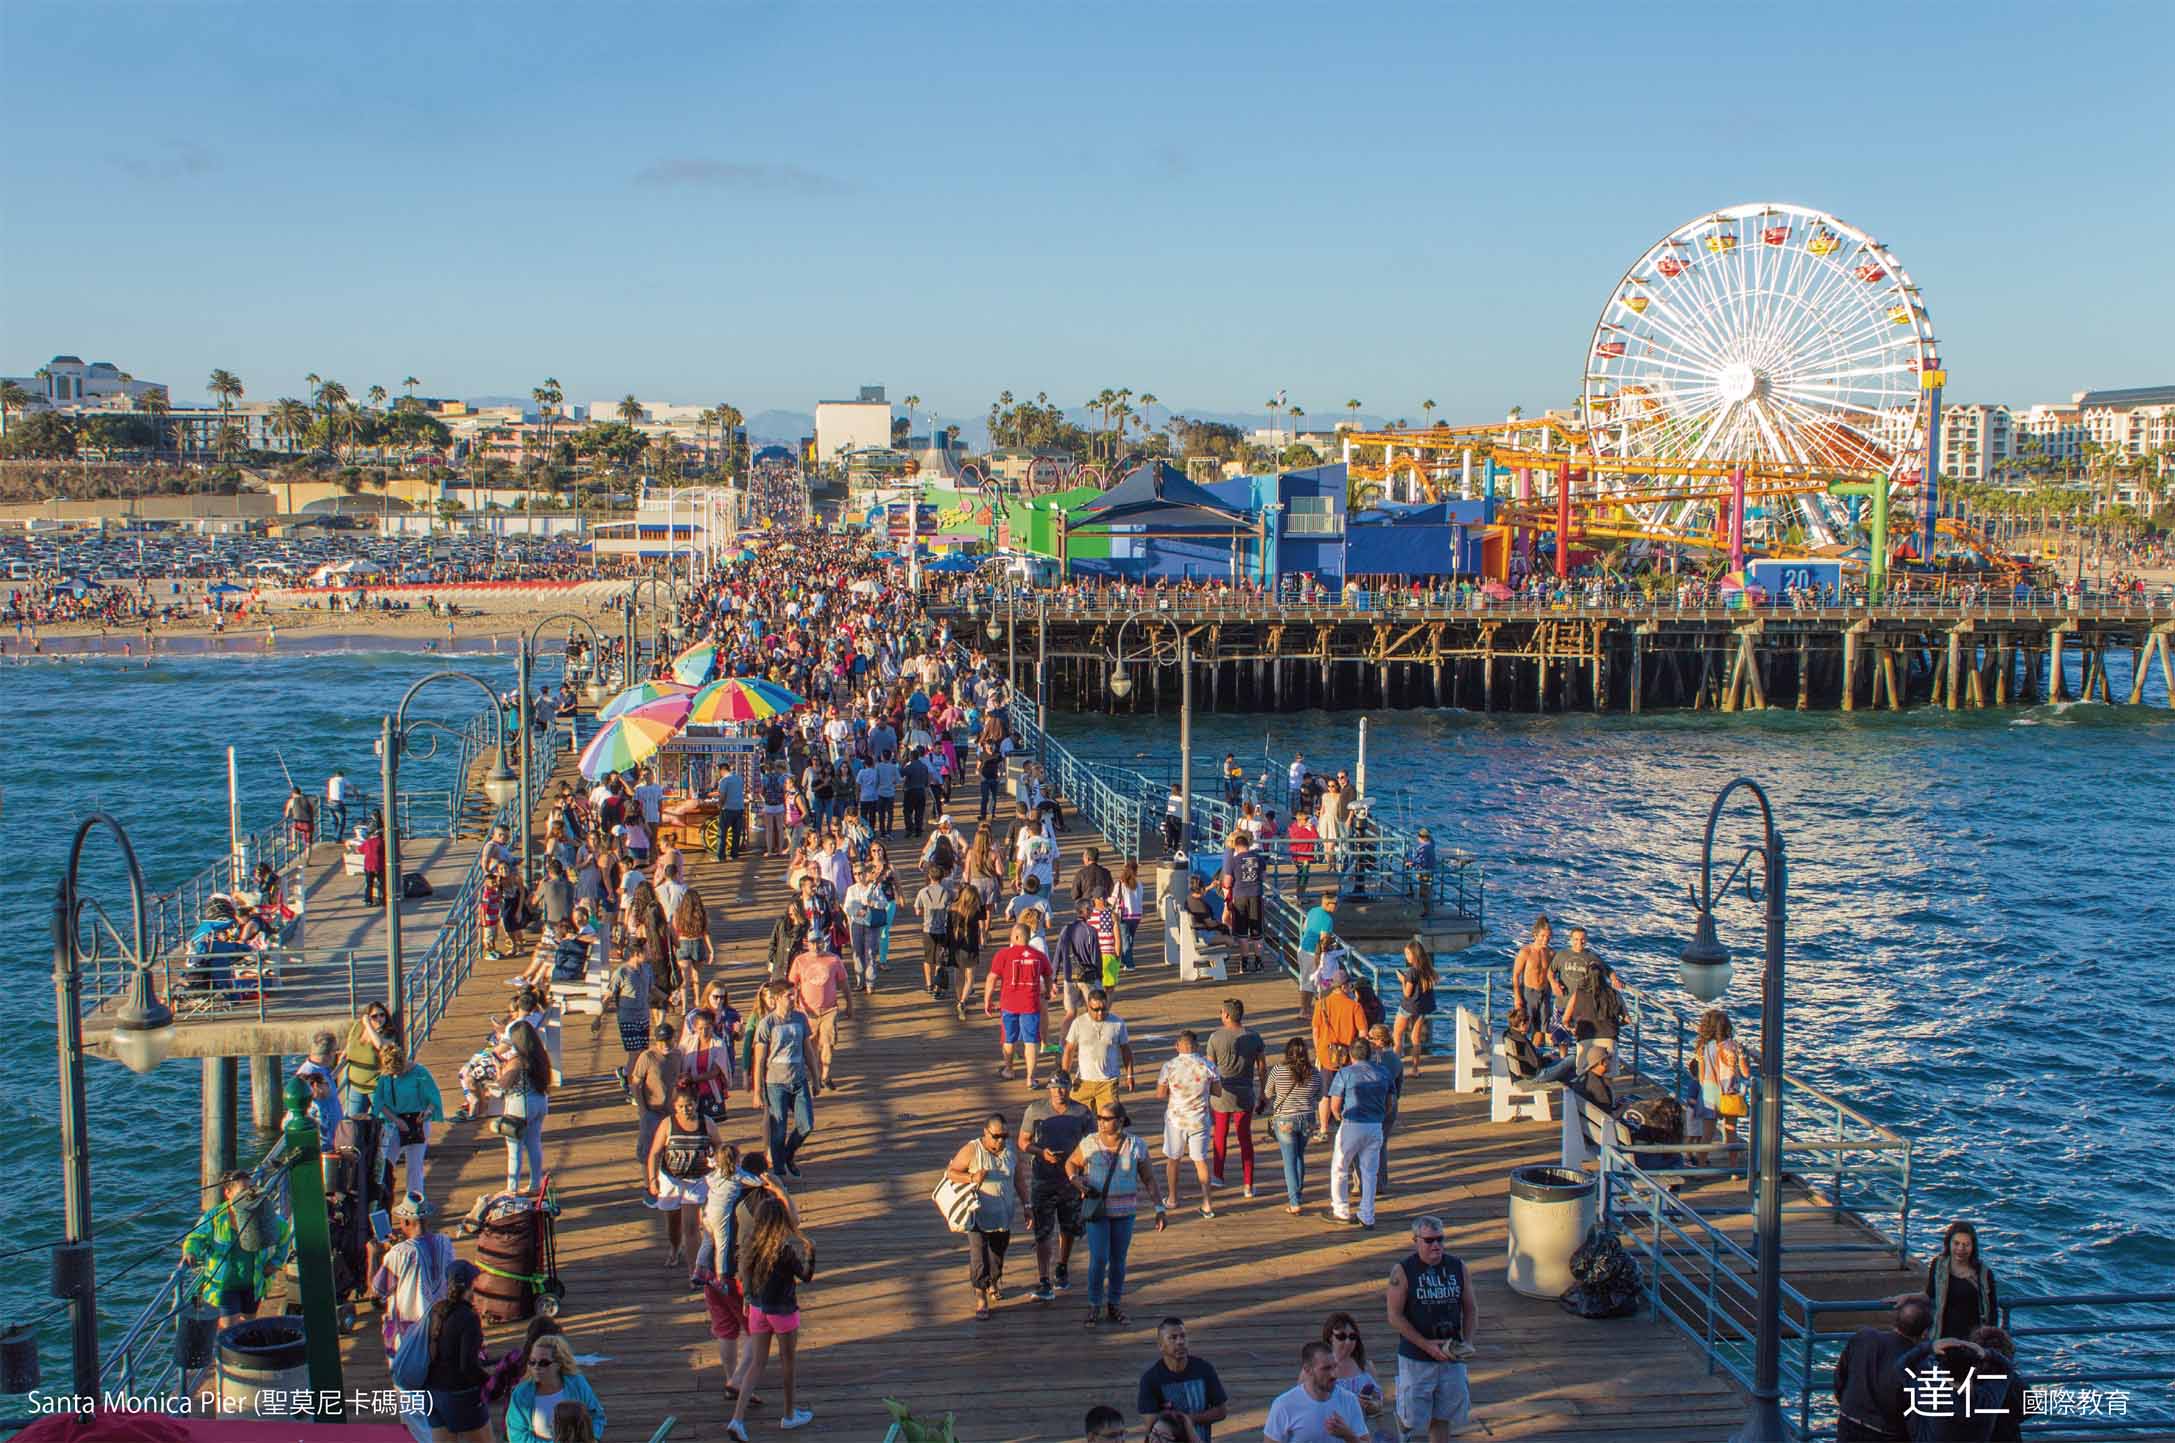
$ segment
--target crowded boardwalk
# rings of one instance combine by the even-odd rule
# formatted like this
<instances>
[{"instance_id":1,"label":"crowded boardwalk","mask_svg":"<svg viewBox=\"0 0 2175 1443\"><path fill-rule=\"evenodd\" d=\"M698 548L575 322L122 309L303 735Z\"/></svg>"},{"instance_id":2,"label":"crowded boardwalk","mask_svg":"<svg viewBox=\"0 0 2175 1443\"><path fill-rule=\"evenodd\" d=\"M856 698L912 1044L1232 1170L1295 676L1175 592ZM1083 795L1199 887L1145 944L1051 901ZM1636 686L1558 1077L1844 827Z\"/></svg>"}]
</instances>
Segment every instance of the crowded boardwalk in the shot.
<instances>
[{"instance_id":1,"label":"crowded boardwalk","mask_svg":"<svg viewBox=\"0 0 2175 1443\"><path fill-rule=\"evenodd\" d=\"M1406 1220L1432 1212L1472 1271L1481 1319L1472 1371L1477 1437L1666 1440L1725 1431L1742 1414L1742 1399L1662 1324L1645 1318L1593 1324L1503 1286L1505 1181L1512 1166L1553 1157L1559 1129L1545 1124L1489 1125L1485 1097L1452 1095L1443 1062L1407 1093L1377 1231L1332 1226L1319 1183L1311 1183L1306 1216L1284 1214L1274 1145L1262 1138L1256 1200L1238 1198L1237 1159L1212 1221L1200 1218L1190 1176L1166 1233L1142 1232L1133 1252L1126 1329L1085 1332L1081 1264L1070 1293L1036 1303L1031 1249L1019 1238L991 1321L973 1322L965 1239L949 1234L928 1197L947 1160L991 1110L1013 1122L1038 1093L994 1079L996 1023L964 1023L917 988L911 934L895 929L886 983L841 1028L836 1091L821 1095L796 1194L819 1264L803 1294L799 1389L812 1439L876 1440L888 1425L881 1399L899 1398L923 1418L957 1412L961 1439L1076 1439L1086 1408L1107 1401L1130 1414L1138 1374L1156 1360L1155 1323L1166 1314L1185 1317L1194 1353L1214 1363L1232 1397L1225 1432L1248 1437L1292 1379L1297 1351L1335 1310L1352 1312L1375 1352L1387 1357L1396 1343L1383 1321L1383 1277L1410 1249ZM564 1209L557 1231L566 1325L577 1354L598 1357L591 1374L619 1438L646 1438L669 1416L675 1440L724 1438L723 1373L685 1269L666 1265L662 1215L646 1208L632 1150L635 1118L610 1073L621 1057L617 1036L572 1025L546 1136L546 1162ZM1180 1028L1212 1029L1222 997L1240 996L1275 1050L1297 1029L1289 980L1278 972L1221 983L1177 983L1152 912L1139 935L1137 977L1118 988L1118 1009L1134 1030L1142 1090L1127 1097L1138 1135L1158 1136L1161 1110L1149 1089ZM779 864L748 857L733 863L694 860L689 881L707 900L720 975L742 1012L764 974L764 943L787 895ZM432 1148L429 1194L457 1213L503 1181L503 1145L476 1122L453 1125ZM421 1061L449 1080L506 1001L497 974L479 973L462 992ZM363 1328L346 1348L350 1386L377 1386L385 1368L375 1329ZM761 1115L735 1096L729 1136L759 1140ZM1063 876L1095 837L1065 834ZM772 1429L776 1378L760 1390L774 1402L750 1427ZM491 1331L493 1353L519 1335L512 1326ZM1316 1141L1314 1164L1326 1172L1327 1145Z\"/></svg>"}]
</instances>

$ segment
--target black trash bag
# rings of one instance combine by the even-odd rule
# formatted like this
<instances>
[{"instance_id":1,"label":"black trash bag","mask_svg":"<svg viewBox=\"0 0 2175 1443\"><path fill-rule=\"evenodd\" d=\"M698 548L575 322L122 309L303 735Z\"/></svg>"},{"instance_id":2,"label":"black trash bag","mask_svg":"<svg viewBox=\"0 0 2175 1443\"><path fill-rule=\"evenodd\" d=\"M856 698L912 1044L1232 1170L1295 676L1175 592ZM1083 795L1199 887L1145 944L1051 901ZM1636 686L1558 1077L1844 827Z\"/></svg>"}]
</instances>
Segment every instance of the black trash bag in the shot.
<instances>
[{"instance_id":1,"label":"black trash bag","mask_svg":"<svg viewBox=\"0 0 2175 1443\"><path fill-rule=\"evenodd\" d=\"M1598 1225L1590 1229L1585 1240L1574 1253L1568 1265L1575 1284L1561 1295L1559 1302L1565 1310L1583 1318L1598 1319L1629 1316L1637 1310L1641 1284L1640 1270L1613 1233L1604 1231Z\"/></svg>"}]
</instances>

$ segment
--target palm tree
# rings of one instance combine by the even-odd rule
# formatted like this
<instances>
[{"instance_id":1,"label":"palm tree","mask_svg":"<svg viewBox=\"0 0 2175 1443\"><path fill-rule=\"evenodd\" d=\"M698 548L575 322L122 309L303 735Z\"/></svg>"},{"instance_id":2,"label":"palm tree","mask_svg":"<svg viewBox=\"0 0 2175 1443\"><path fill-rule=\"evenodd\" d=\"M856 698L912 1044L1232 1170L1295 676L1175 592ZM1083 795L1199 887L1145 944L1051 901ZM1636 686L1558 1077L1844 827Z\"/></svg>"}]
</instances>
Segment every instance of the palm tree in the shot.
<instances>
[{"instance_id":1,"label":"palm tree","mask_svg":"<svg viewBox=\"0 0 2175 1443\"><path fill-rule=\"evenodd\" d=\"M1354 425L1357 425L1357 414L1361 406L1361 402L1357 398L1347 399L1344 405Z\"/></svg>"},{"instance_id":2,"label":"palm tree","mask_svg":"<svg viewBox=\"0 0 2175 1443\"><path fill-rule=\"evenodd\" d=\"M1291 423L1294 443L1296 444L1299 430L1299 422L1305 417L1306 413L1303 407L1295 403L1290 403L1285 407L1286 415Z\"/></svg>"},{"instance_id":3,"label":"palm tree","mask_svg":"<svg viewBox=\"0 0 2175 1443\"><path fill-rule=\"evenodd\" d=\"M921 398L916 394L910 394L903 399L903 405L907 412L908 426L908 434L911 436L915 411L921 405Z\"/></svg>"},{"instance_id":4,"label":"palm tree","mask_svg":"<svg viewBox=\"0 0 2175 1443\"><path fill-rule=\"evenodd\" d=\"M291 454L297 447L306 436L313 420L311 409L297 398L282 398L273 405L269 422L272 432L285 440Z\"/></svg>"},{"instance_id":5,"label":"palm tree","mask_svg":"<svg viewBox=\"0 0 2175 1443\"><path fill-rule=\"evenodd\" d=\"M408 394L408 396L412 401L415 387L420 384L419 379L412 375L408 375L401 383Z\"/></svg>"},{"instance_id":6,"label":"palm tree","mask_svg":"<svg viewBox=\"0 0 2175 1443\"><path fill-rule=\"evenodd\" d=\"M1016 438L1018 431L1018 419L1014 412L1015 400L1013 393L1007 388L1000 395L996 404L992 409L991 432L991 442L993 446L1000 442L997 433L998 417L1003 416L1010 416L1013 422L1012 430Z\"/></svg>"},{"instance_id":7,"label":"palm tree","mask_svg":"<svg viewBox=\"0 0 2175 1443\"><path fill-rule=\"evenodd\" d=\"M711 431L717 420L717 411L713 408L704 408L698 415L698 424L702 441L702 458L706 464L710 455L710 437Z\"/></svg>"},{"instance_id":8,"label":"palm tree","mask_svg":"<svg viewBox=\"0 0 2175 1443\"><path fill-rule=\"evenodd\" d=\"M232 403L244 394L243 382L231 372L223 369L214 369L206 382L206 389L218 400L221 418L219 451L223 460L226 455Z\"/></svg>"},{"instance_id":9,"label":"palm tree","mask_svg":"<svg viewBox=\"0 0 2175 1443\"><path fill-rule=\"evenodd\" d=\"M382 409L384 403L388 397L387 389L381 385L373 384L366 393L369 406L373 409Z\"/></svg>"},{"instance_id":10,"label":"palm tree","mask_svg":"<svg viewBox=\"0 0 2175 1443\"><path fill-rule=\"evenodd\" d=\"M6 434L7 419L10 413L25 408L33 398L31 393L13 380L0 382L0 437Z\"/></svg>"},{"instance_id":11,"label":"palm tree","mask_svg":"<svg viewBox=\"0 0 2175 1443\"><path fill-rule=\"evenodd\" d=\"M146 414L152 417L155 431L159 428L161 420L169 414L171 409L166 392L162 389L149 392L138 402ZM178 422L174 428L174 442L177 458L181 449Z\"/></svg>"},{"instance_id":12,"label":"palm tree","mask_svg":"<svg viewBox=\"0 0 2175 1443\"><path fill-rule=\"evenodd\" d=\"M642 405L632 393L628 393L616 407L616 411L621 420L630 426L635 425L641 421L644 413Z\"/></svg>"},{"instance_id":13,"label":"palm tree","mask_svg":"<svg viewBox=\"0 0 2175 1443\"><path fill-rule=\"evenodd\" d=\"M1277 436L1277 415L1282 408L1278 398L1272 395L1264 404L1271 421L1272 440Z\"/></svg>"},{"instance_id":14,"label":"palm tree","mask_svg":"<svg viewBox=\"0 0 2175 1443\"><path fill-rule=\"evenodd\" d=\"M325 380L318 384L316 395L316 406L320 413L328 417L337 410L349 403L350 398L346 387L336 380Z\"/></svg>"},{"instance_id":15,"label":"palm tree","mask_svg":"<svg viewBox=\"0 0 2175 1443\"><path fill-rule=\"evenodd\" d=\"M1515 421L1521 418L1523 413L1523 409L1521 405L1514 405L1508 409L1507 419Z\"/></svg>"},{"instance_id":16,"label":"palm tree","mask_svg":"<svg viewBox=\"0 0 2175 1443\"><path fill-rule=\"evenodd\" d=\"M322 379L319 374L312 372L305 376L306 383L310 389L310 404L314 409L318 404L318 390Z\"/></svg>"},{"instance_id":17,"label":"palm tree","mask_svg":"<svg viewBox=\"0 0 2175 1443\"><path fill-rule=\"evenodd\" d=\"M728 480L735 474L738 462L739 433L746 421L744 413L735 405L720 402L716 408L721 430Z\"/></svg>"},{"instance_id":18,"label":"palm tree","mask_svg":"<svg viewBox=\"0 0 2175 1443\"><path fill-rule=\"evenodd\" d=\"M1159 404L1159 399L1154 393L1143 391L1138 398L1141 409L1140 417L1142 421L1144 432L1153 429L1152 409Z\"/></svg>"},{"instance_id":19,"label":"palm tree","mask_svg":"<svg viewBox=\"0 0 2175 1443\"><path fill-rule=\"evenodd\" d=\"M1432 399L1427 399L1422 402L1421 408L1423 412L1423 426L1431 424L1432 412L1438 407L1438 403Z\"/></svg>"}]
</instances>

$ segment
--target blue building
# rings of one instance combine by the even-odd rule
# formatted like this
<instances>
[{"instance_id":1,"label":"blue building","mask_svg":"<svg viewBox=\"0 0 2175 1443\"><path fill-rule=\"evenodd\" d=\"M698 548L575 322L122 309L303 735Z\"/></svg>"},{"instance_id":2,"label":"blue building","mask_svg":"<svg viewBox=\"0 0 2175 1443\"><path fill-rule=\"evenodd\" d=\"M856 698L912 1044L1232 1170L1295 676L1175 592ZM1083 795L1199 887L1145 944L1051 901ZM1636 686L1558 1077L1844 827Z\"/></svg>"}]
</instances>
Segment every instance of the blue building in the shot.
<instances>
[{"instance_id":1,"label":"blue building","mask_svg":"<svg viewBox=\"0 0 2175 1443\"><path fill-rule=\"evenodd\" d=\"M1103 495L1067 514L1067 531L1091 528L1108 539L1108 557L1068 557L1071 572L1139 580L1241 580L1280 588L1307 574L1335 592L1347 577L1366 578L1373 584L1479 576L1482 568L1482 543L1492 503L1482 500L1380 506L1348 514L1347 468L1336 464L1195 484L1162 462L1139 466Z\"/></svg>"}]
</instances>

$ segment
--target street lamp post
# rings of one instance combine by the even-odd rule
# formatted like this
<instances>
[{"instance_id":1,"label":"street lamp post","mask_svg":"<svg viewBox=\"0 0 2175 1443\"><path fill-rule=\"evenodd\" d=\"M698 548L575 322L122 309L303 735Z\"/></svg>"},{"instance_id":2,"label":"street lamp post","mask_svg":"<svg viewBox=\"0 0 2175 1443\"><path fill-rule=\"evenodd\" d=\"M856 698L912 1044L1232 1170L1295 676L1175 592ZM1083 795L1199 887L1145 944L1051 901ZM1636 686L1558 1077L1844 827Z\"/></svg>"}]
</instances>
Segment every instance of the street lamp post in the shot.
<instances>
[{"instance_id":1,"label":"street lamp post","mask_svg":"<svg viewBox=\"0 0 2175 1443\"><path fill-rule=\"evenodd\" d=\"M530 691L531 653L543 628L557 621L570 621L588 632L591 639L593 659L601 654L601 639L592 623L575 613L563 612L544 617L523 638L517 657L519 732L523 749L523 764L519 770L519 805L520 875L525 886L531 881L533 799L530 793L530 771L526 750L532 723L532 707ZM605 689L593 660L589 679L584 688L585 697L593 707L604 699Z\"/></svg>"},{"instance_id":2,"label":"street lamp post","mask_svg":"<svg viewBox=\"0 0 2175 1443\"><path fill-rule=\"evenodd\" d=\"M424 687L451 679L472 685L485 695L496 730L499 762L482 783L486 795L495 806L515 798L520 784L509 765L504 710L496 693L485 683L468 672L447 670L426 675L408 688L395 711L381 722L381 782L385 813L385 870L384 903L387 934L388 1008L395 1022L403 1021L405 997L400 908L403 890L399 840L398 783L399 761L411 733L425 731L457 736L451 727L431 719L406 720L406 707ZM467 779L459 776L454 782L454 805L457 810ZM436 750L436 740L433 736L430 751L420 754L426 757Z\"/></svg>"},{"instance_id":3,"label":"street lamp post","mask_svg":"<svg viewBox=\"0 0 2175 1443\"><path fill-rule=\"evenodd\" d=\"M1780 1407L1781 1164L1784 1025L1783 1003L1787 868L1783 841L1767 793L1749 778L1740 777L1727 784L1714 800L1705 830L1694 937L1682 950L1680 976L1684 988L1703 1004L1717 1001L1727 989L1733 973L1728 949L1718 941L1712 911L1717 889L1725 894L1751 859L1758 857L1763 876L1765 937L1761 1000L1760 1085L1756 1135L1758 1183L1755 1214L1757 1233L1757 1325L1752 1405L1735 1443L1787 1443L1793 1435ZM1759 803L1763 826L1762 840L1744 848L1719 890L1712 883L1714 839L1723 806L1742 787Z\"/></svg>"},{"instance_id":4,"label":"street lamp post","mask_svg":"<svg viewBox=\"0 0 2175 1443\"><path fill-rule=\"evenodd\" d=\"M86 906L97 912L98 925L105 925L103 909L81 897L78 882L80 857L90 833L100 826L110 831L123 856L131 897L133 964L126 999L116 1016L111 1039L115 1053L131 1071L141 1074L155 1069L167 1056L173 1041L173 1013L156 995L148 969L149 935L145 890L141 871L127 833L111 815L98 810L79 823L53 905L52 924L60 1083L60 1128L64 1191L64 1238L54 1249L52 1272L53 1295L67 1299L72 1339L73 1391L79 1397L97 1399L100 1375L87 1114L79 928Z\"/></svg>"},{"instance_id":5,"label":"street lamp post","mask_svg":"<svg viewBox=\"0 0 2175 1443\"><path fill-rule=\"evenodd\" d=\"M1181 761L1180 796L1180 850L1190 845L1192 777L1192 687L1190 638L1181 623L1172 623L1178 634L1176 663L1181 673L1180 696L1180 739ZM1122 643L1125 627L1138 618L1139 612L1123 618L1114 641L1114 663L1109 682L1111 693L1122 702L1132 692L1134 683L1125 669ZM1152 644L1147 655L1152 665L1174 664L1155 657Z\"/></svg>"}]
</instances>

